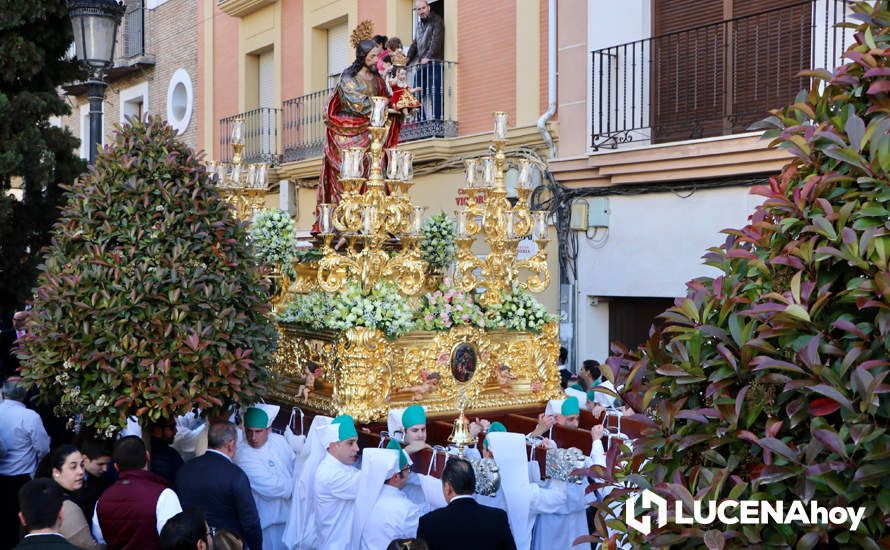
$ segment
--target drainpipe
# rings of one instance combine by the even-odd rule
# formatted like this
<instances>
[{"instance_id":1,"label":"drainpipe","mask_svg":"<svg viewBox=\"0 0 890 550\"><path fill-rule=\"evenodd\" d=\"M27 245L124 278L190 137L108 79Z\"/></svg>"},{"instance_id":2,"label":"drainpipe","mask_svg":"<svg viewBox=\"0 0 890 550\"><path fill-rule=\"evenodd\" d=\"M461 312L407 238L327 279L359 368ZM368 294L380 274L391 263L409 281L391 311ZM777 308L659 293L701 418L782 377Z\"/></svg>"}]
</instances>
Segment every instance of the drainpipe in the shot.
<instances>
[{"instance_id":1,"label":"drainpipe","mask_svg":"<svg viewBox=\"0 0 890 550\"><path fill-rule=\"evenodd\" d=\"M546 126L547 122L553 117L556 111L557 96L556 79L557 44L556 37L557 0L549 0L548 5L548 110L538 119L537 124L538 130L549 149L549 158L554 159L557 155L557 148L551 135Z\"/></svg>"}]
</instances>

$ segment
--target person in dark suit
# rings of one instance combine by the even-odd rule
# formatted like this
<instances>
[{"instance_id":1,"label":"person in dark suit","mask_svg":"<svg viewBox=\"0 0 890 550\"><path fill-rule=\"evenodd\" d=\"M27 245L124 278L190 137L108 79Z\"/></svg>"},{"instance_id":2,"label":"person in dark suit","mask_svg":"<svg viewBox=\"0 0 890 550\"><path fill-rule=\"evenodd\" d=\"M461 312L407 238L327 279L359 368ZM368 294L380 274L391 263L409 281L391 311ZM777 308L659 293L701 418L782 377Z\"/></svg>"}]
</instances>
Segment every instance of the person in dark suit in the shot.
<instances>
[{"instance_id":1,"label":"person in dark suit","mask_svg":"<svg viewBox=\"0 0 890 550\"><path fill-rule=\"evenodd\" d=\"M446 465L442 475L443 492L448 505L428 513L420 518L417 534L417 538L424 540L431 550L465 550L469 548L483 548L493 550L515 550L516 546L509 526L507 514L502 510L482 505L476 502L473 497L475 486L475 476L471 463L462 459L450 459Z\"/></svg>"},{"instance_id":2,"label":"person in dark suit","mask_svg":"<svg viewBox=\"0 0 890 550\"><path fill-rule=\"evenodd\" d=\"M20 489L18 494L20 509L19 518L27 533L25 537L14 550L24 549L33 550L79 550L79 548L70 543L58 532L61 526L63 518L62 508L63 502L63 495L58 485L50 479L40 478L28 482Z\"/></svg>"},{"instance_id":3,"label":"person in dark suit","mask_svg":"<svg viewBox=\"0 0 890 550\"><path fill-rule=\"evenodd\" d=\"M181 467L176 479L175 489L180 498L183 509L198 508L204 510L208 524L212 527L230 530L240 536L249 550L262 550L262 533L256 506L251 490L250 482L242 469L231 461L235 455L237 434L235 425L229 422L218 422L211 425L208 431L208 451L203 455L190 460Z\"/></svg>"}]
</instances>

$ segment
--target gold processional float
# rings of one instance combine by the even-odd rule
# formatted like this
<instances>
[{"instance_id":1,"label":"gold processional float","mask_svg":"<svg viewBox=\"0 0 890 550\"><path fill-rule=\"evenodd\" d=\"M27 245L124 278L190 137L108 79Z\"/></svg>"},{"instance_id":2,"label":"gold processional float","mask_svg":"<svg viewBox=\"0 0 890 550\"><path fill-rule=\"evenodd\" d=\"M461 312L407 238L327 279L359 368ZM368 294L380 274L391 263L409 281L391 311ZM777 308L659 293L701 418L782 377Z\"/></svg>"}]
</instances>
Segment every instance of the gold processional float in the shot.
<instances>
[{"instance_id":1,"label":"gold processional float","mask_svg":"<svg viewBox=\"0 0 890 550\"><path fill-rule=\"evenodd\" d=\"M270 399L332 415L349 414L360 424L385 420L388 410L421 402L431 414L459 414L452 439L459 446L469 442L463 410L510 410L540 404L561 394L556 364L559 346L557 322L548 322L539 334L505 329L486 329L467 325L455 326L445 331L412 331L391 340L374 328L356 327L341 331L319 330L296 324L279 322L280 339L273 367L276 377ZM278 290L272 309L279 310L293 296L319 290L338 292L351 280L357 281L366 295L378 281L392 281L406 299L436 289L443 278L429 270L420 250L424 207L414 206L408 195L413 183L413 154L395 148L384 151L382 145L389 129L386 98L374 96L370 127L370 149L351 148L341 151L342 198L338 204L318 204L319 230L315 241L323 256L316 262L295 264L295 280L275 275ZM467 197L467 205L455 211L456 222L454 286L464 292L477 292L477 301L485 306L499 302L502 291L516 284L538 294L549 286L546 211L530 211L530 162L520 159L516 203L508 201L505 181L507 112L495 112L494 155L466 161L466 185L459 191ZM243 147L242 122L236 120L232 138L234 153L232 166L208 162L208 169L216 174L220 190L240 219L249 220L264 204L269 166L265 164L240 165ZM538 247L531 258L517 260L518 244L530 235ZM473 249L481 235L489 250L478 256ZM531 272L525 281L520 281L520 270ZM363 177L366 158L370 165L368 178Z\"/></svg>"}]
</instances>

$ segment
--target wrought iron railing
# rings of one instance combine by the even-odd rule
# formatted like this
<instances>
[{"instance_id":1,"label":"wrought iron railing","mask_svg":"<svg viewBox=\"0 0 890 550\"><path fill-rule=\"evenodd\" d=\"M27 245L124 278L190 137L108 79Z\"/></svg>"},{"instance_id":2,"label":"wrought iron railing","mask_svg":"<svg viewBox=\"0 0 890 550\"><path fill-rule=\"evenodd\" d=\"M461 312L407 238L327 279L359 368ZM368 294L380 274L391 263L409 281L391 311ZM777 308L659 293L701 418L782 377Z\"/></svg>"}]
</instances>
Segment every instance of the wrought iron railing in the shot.
<instances>
[{"instance_id":1,"label":"wrought iron railing","mask_svg":"<svg viewBox=\"0 0 890 550\"><path fill-rule=\"evenodd\" d=\"M283 162L297 161L321 155L325 138L325 126L324 121L327 99L332 89L326 89L284 101L282 105L283 149Z\"/></svg>"},{"instance_id":2,"label":"wrought iron railing","mask_svg":"<svg viewBox=\"0 0 890 550\"><path fill-rule=\"evenodd\" d=\"M265 107L261 107L243 113L220 119L220 161L225 162L231 162L233 153L231 143L231 135L234 121L239 118L243 120L243 137L245 146L242 155L242 162L247 163L256 163L261 162L276 164L281 160L278 151L278 123L280 109Z\"/></svg>"},{"instance_id":3,"label":"wrought iron railing","mask_svg":"<svg viewBox=\"0 0 890 550\"><path fill-rule=\"evenodd\" d=\"M850 30L835 27L836 23L845 22L849 14L846 0L814 0L752 15L598 50L592 52L591 139L592 148L613 147L629 142L659 143L732 134L746 131L753 123L767 116L767 111L788 103L800 90L808 87L810 79L797 74L811 68L832 68L840 63L840 56L852 39Z\"/></svg>"},{"instance_id":4,"label":"wrought iron railing","mask_svg":"<svg viewBox=\"0 0 890 550\"><path fill-rule=\"evenodd\" d=\"M456 97L456 63L447 61L434 61L424 65L413 65L408 68L408 81L411 86L422 88L417 95L423 107L411 118L403 122L400 134L400 143L428 138L457 136ZM321 155L325 138L324 118L328 99L334 88L329 88L285 101L282 106L283 162L303 160Z\"/></svg>"},{"instance_id":5,"label":"wrought iron railing","mask_svg":"<svg viewBox=\"0 0 890 550\"><path fill-rule=\"evenodd\" d=\"M122 40L124 49L123 55L127 58L143 55L145 51L145 14L142 0L137 0L128 2L124 18L124 35Z\"/></svg>"}]
</instances>

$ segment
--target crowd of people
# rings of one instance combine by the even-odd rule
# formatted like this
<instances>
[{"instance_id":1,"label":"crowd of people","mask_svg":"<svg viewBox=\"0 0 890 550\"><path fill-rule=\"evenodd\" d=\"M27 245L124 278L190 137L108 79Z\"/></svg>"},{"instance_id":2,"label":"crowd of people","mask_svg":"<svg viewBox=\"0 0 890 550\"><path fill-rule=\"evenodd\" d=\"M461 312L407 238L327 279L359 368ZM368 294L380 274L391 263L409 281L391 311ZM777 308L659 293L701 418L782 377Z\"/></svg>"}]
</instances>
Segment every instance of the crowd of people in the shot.
<instances>
[{"instance_id":1,"label":"crowd of people","mask_svg":"<svg viewBox=\"0 0 890 550\"><path fill-rule=\"evenodd\" d=\"M198 415L149 423L144 430L134 421L113 443L82 433L72 442L52 446L39 414L26 406L26 389L14 376L4 383L0 412L0 489L7 498L0 500L0 548L153 549L215 548L384 550L390 548L572 548L574 539L589 532L586 508L602 493L585 491L587 483L572 483L555 479L542 480L526 449L529 441L555 448L548 436L555 425L577 429L581 410L602 406L577 388L595 387L597 380L583 370L578 380L567 379L566 396L548 403L532 433L511 433L503 423L477 419L469 425L472 437L482 436L482 445L465 448L465 459L450 455L439 479L411 471L412 458L428 447L426 410L420 403L389 414L387 446L359 449L357 427L350 416L315 416L306 435L296 434L289 421L281 434L271 428L281 409L275 405L259 403L234 416L202 418ZM500 487L492 494L478 494L473 461L492 459L497 465ZM605 464L602 424L591 428L588 464Z\"/></svg>"}]
</instances>

